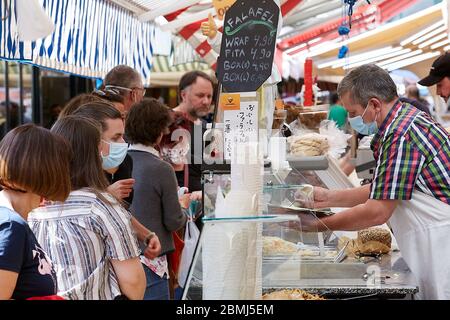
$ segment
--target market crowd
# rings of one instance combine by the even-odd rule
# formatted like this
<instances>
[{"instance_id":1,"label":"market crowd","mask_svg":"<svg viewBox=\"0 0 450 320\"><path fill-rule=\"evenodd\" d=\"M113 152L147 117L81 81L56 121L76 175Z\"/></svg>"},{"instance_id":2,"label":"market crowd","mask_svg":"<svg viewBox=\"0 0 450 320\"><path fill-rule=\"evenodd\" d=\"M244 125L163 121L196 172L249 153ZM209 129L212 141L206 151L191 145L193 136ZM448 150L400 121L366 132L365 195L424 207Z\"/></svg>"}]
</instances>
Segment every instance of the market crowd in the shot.
<instances>
[{"instance_id":1,"label":"market crowd","mask_svg":"<svg viewBox=\"0 0 450 320\"><path fill-rule=\"evenodd\" d=\"M82 94L67 102L53 125L48 129L31 124L22 125L9 132L0 143L0 291L0 299L141 300L162 300L180 298L181 286L177 279L182 248L183 231L189 216L196 218L202 213L192 208L200 208L201 190L199 165L189 164L190 141L183 141L183 136L174 142L171 133L178 129L190 131L197 125L203 126L203 118L209 114L213 92L213 81L207 74L197 71L189 72L180 79L180 104L173 111L154 98L145 98L145 89L139 73L130 67L122 65L114 68L106 75L101 88L90 94Z\"/></svg>"},{"instance_id":2,"label":"market crowd","mask_svg":"<svg viewBox=\"0 0 450 320\"><path fill-rule=\"evenodd\" d=\"M193 208L201 199L201 175L199 162L183 135L173 141L172 134L178 128L192 133L197 126L204 127L203 118L209 113L213 94L213 80L206 74L196 71L185 74L179 82L180 104L172 111L154 98L145 98L145 89L138 73L128 66L117 66L108 73L100 90L75 97L67 103L50 130L30 124L20 126L8 133L0 143L0 246L0 299L175 299L185 283L177 283L181 233L190 216L199 217ZM399 98L396 86L386 71L375 65L364 65L349 72L338 86L338 96L344 109L333 112L341 127L347 123L361 135L373 135L371 147L377 163L372 183L357 188L342 190L329 190L314 186L314 206L318 208L342 207L349 208L339 213L324 217L310 230L359 230L389 222L404 258L419 284L419 298L450 299L450 240L450 135L423 107ZM447 102L450 96L450 53L445 53L434 62L427 77L418 82L426 86L437 85L437 93Z\"/></svg>"}]
</instances>

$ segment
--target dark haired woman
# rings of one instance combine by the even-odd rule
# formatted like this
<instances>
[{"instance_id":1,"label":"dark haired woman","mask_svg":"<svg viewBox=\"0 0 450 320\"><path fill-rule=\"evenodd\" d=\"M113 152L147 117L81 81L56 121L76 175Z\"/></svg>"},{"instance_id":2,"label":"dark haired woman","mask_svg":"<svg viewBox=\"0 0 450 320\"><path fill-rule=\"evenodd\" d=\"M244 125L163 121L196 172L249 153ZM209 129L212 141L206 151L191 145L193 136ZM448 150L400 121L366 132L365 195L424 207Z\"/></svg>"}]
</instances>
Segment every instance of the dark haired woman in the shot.
<instances>
[{"instance_id":1,"label":"dark haired woman","mask_svg":"<svg viewBox=\"0 0 450 320\"><path fill-rule=\"evenodd\" d=\"M133 214L145 227L157 233L161 244L162 253L158 258L150 260L146 258L142 259L147 280L147 286L144 299L161 300L169 299L168 265L167 254L174 251L174 245L172 233L184 227L187 219L180 206L177 191L177 182L174 170L171 165L161 159L157 147L171 122L168 108L155 99L144 99L143 101L134 105L127 115L125 131L128 140L131 144L129 153L133 160L133 177L136 181L134 188L134 195L131 210ZM190 202L186 202L183 206L187 208Z\"/></svg>"},{"instance_id":2,"label":"dark haired woman","mask_svg":"<svg viewBox=\"0 0 450 320\"><path fill-rule=\"evenodd\" d=\"M56 273L50 260L28 225L26 221L31 210L38 207L42 197L53 200L65 201L70 191L70 182L69 167L70 149L67 143L60 137L43 128L28 124L16 128L7 134L0 143L0 183L3 189L0 193L0 299L26 299L36 297L45 297L55 295L57 291Z\"/></svg>"},{"instance_id":3,"label":"dark haired woman","mask_svg":"<svg viewBox=\"0 0 450 320\"><path fill-rule=\"evenodd\" d=\"M101 125L97 121L77 116L68 116L58 120L52 128L52 132L65 138L72 147L73 153L71 164L71 192L67 201L49 203L33 211L29 218L30 226L58 269L58 290L60 295L68 299L81 300L110 300L125 296L129 299L142 299L145 287L145 275L139 260L140 252L135 234L131 226L131 215L106 190L108 183L103 172L100 154L101 140Z\"/></svg>"}]
</instances>

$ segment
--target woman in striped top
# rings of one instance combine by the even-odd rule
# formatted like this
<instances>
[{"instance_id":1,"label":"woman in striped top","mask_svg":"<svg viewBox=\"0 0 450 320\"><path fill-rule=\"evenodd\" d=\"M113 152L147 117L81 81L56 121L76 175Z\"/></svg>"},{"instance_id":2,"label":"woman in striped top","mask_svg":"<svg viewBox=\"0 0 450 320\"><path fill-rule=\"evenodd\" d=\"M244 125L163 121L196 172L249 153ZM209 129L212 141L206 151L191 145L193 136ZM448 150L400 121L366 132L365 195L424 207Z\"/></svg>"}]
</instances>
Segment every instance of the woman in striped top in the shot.
<instances>
[{"instance_id":1,"label":"woman in striped top","mask_svg":"<svg viewBox=\"0 0 450 320\"><path fill-rule=\"evenodd\" d=\"M144 272L139 260L140 252L136 237L131 226L130 215L106 190L108 184L102 170L100 154L101 126L96 121L77 116L69 116L57 121L51 131L67 139L72 147L73 153L71 164L71 192L66 202L50 202L32 212L29 217L29 223L36 236L51 258L56 268L58 283L58 294L68 299L109 300L125 296L130 299L143 299L146 282Z\"/></svg>"}]
</instances>

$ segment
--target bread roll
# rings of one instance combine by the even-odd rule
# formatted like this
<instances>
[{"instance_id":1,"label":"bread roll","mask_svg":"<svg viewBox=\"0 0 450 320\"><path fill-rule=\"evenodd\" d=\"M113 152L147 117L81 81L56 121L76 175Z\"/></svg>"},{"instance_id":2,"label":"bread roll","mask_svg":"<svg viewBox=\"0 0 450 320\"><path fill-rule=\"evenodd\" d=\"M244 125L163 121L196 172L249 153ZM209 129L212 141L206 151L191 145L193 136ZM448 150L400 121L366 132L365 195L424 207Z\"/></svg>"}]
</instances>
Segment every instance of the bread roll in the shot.
<instances>
[{"instance_id":1,"label":"bread roll","mask_svg":"<svg viewBox=\"0 0 450 320\"><path fill-rule=\"evenodd\" d=\"M392 242L391 233L387 230L382 228L376 227L373 228L365 229L358 232L358 240L363 244L364 244L371 241L376 241L381 243L385 245L390 248L391 248L391 240Z\"/></svg>"}]
</instances>

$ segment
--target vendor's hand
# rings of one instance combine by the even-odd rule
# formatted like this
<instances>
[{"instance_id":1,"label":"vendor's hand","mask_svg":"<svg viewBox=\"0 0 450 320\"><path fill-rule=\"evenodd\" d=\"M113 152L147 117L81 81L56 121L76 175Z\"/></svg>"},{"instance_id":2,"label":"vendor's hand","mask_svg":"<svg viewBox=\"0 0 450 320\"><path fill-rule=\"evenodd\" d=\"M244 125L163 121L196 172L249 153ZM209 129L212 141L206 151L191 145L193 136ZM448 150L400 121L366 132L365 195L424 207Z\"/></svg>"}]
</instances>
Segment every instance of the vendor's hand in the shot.
<instances>
[{"instance_id":1,"label":"vendor's hand","mask_svg":"<svg viewBox=\"0 0 450 320\"><path fill-rule=\"evenodd\" d=\"M208 16L208 21L205 21L201 23L201 30L203 35L209 37L210 39L214 39L214 38L217 34L217 26L215 22L211 13Z\"/></svg>"},{"instance_id":2,"label":"vendor's hand","mask_svg":"<svg viewBox=\"0 0 450 320\"><path fill-rule=\"evenodd\" d=\"M130 194L132 190L133 184L134 186L135 180L133 179L124 179L116 182L111 185L107 188L107 191L117 198L122 199L127 198Z\"/></svg>"},{"instance_id":3,"label":"vendor's hand","mask_svg":"<svg viewBox=\"0 0 450 320\"><path fill-rule=\"evenodd\" d=\"M299 221L293 221L282 223L282 225L283 225L289 229L297 230L303 232L318 232L322 230L323 226L319 219L315 217L312 213L300 213L302 214L297 214L299 218Z\"/></svg>"},{"instance_id":4,"label":"vendor's hand","mask_svg":"<svg viewBox=\"0 0 450 320\"><path fill-rule=\"evenodd\" d=\"M330 195L331 191L327 189L319 187L314 187L313 191L314 201L314 206L312 206L316 209L327 208L331 207L330 199Z\"/></svg>"},{"instance_id":5,"label":"vendor's hand","mask_svg":"<svg viewBox=\"0 0 450 320\"><path fill-rule=\"evenodd\" d=\"M192 192L190 198L191 201L201 201L202 199L202 192L200 191L194 191L196 192Z\"/></svg>"},{"instance_id":6,"label":"vendor's hand","mask_svg":"<svg viewBox=\"0 0 450 320\"><path fill-rule=\"evenodd\" d=\"M159 239L155 234L149 241L148 245L145 249L144 252L144 256L149 259L153 259L159 256L161 252L161 245Z\"/></svg>"},{"instance_id":7,"label":"vendor's hand","mask_svg":"<svg viewBox=\"0 0 450 320\"><path fill-rule=\"evenodd\" d=\"M191 200L191 194L187 193L178 198L180 199L179 200L180 204L184 209L190 208L189 207Z\"/></svg>"}]
</instances>

